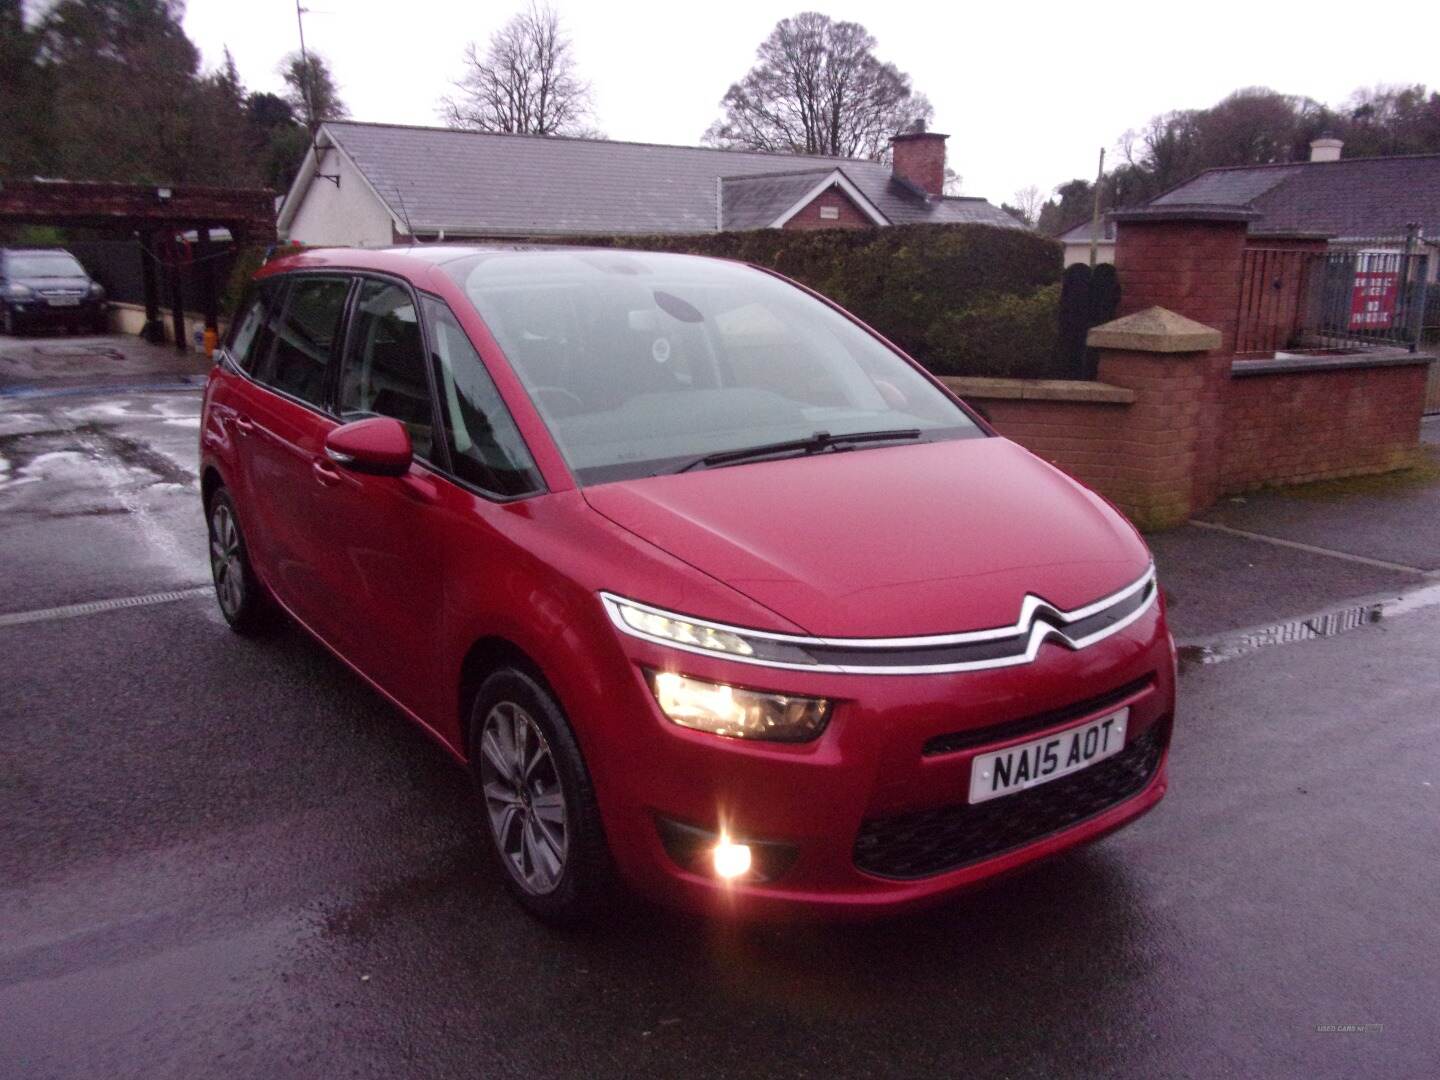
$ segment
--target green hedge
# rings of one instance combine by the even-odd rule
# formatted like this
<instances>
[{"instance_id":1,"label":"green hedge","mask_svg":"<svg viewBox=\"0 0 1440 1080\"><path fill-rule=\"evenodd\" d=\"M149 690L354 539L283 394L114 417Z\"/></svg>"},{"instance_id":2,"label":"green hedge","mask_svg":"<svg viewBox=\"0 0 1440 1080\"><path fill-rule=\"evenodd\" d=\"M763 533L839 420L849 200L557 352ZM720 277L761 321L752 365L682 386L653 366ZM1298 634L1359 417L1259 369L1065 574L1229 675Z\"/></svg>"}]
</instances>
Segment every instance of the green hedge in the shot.
<instances>
[{"instance_id":1,"label":"green hedge","mask_svg":"<svg viewBox=\"0 0 1440 1080\"><path fill-rule=\"evenodd\" d=\"M1073 367L1067 367L1059 348L1058 320L1061 285L1057 283L1037 290L1027 296L1011 294L988 298L966 310L945 313L931 325L927 338L924 362L935 374L1024 378L1077 378Z\"/></svg>"},{"instance_id":2,"label":"green hedge","mask_svg":"<svg viewBox=\"0 0 1440 1080\"><path fill-rule=\"evenodd\" d=\"M1062 258L1059 242L1028 231L983 225L911 225L880 229L799 231L765 230L697 235L575 237L569 243L701 254L737 259L780 271L831 298L883 333L936 373L1055 378L1058 343L1058 297Z\"/></svg>"}]
</instances>

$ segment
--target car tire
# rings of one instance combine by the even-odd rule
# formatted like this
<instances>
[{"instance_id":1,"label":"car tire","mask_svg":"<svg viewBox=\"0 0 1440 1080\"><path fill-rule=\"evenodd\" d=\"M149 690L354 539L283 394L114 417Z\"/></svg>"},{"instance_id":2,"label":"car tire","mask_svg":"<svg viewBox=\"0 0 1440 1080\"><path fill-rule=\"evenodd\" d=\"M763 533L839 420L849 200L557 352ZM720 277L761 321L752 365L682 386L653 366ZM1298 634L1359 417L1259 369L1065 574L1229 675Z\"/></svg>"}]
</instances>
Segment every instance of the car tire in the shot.
<instances>
[{"instance_id":1,"label":"car tire","mask_svg":"<svg viewBox=\"0 0 1440 1080\"><path fill-rule=\"evenodd\" d=\"M556 698L540 680L524 671L508 666L487 677L473 699L467 734L468 759L480 806L486 843L508 889L526 910L545 922L562 926L584 926L616 908L619 894L593 788L580 748Z\"/></svg>"},{"instance_id":2,"label":"car tire","mask_svg":"<svg viewBox=\"0 0 1440 1080\"><path fill-rule=\"evenodd\" d=\"M206 506L206 516L210 550L210 560L217 601L224 617L233 631L246 635L255 634L267 628L272 621L273 611L268 598L253 571L245 539L234 504L227 491L222 486L212 494Z\"/></svg>"}]
</instances>

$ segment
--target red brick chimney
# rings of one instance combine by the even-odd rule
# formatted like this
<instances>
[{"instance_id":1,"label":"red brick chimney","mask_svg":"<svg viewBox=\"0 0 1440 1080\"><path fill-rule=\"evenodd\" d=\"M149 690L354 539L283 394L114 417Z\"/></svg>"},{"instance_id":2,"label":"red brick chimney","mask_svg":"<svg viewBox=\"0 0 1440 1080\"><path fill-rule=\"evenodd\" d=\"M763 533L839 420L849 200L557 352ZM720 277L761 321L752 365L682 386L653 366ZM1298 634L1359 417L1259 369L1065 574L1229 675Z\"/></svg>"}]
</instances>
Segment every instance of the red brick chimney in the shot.
<instances>
[{"instance_id":1,"label":"red brick chimney","mask_svg":"<svg viewBox=\"0 0 1440 1080\"><path fill-rule=\"evenodd\" d=\"M925 131L895 135L891 141L893 158L892 171L894 175L918 187L930 195L938 197L943 194L946 158L945 141L949 135Z\"/></svg>"}]
</instances>

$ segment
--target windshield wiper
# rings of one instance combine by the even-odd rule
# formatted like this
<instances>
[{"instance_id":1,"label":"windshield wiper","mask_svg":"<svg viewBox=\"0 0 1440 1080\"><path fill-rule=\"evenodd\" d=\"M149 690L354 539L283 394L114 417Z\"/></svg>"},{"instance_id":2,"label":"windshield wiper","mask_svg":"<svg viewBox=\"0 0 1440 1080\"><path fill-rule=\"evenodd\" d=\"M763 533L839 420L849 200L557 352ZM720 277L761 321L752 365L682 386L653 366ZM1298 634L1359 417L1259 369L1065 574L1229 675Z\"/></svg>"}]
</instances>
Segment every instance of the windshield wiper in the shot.
<instances>
[{"instance_id":1,"label":"windshield wiper","mask_svg":"<svg viewBox=\"0 0 1440 1080\"><path fill-rule=\"evenodd\" d=\"M696 468L709 468L786 455L807 455L860 443L913 440L921 437L921 430L911 428L848 433L837 435L824 431L818 431L808 437L713 453L687 462L670 472L681 473Z\"/></svg>"}]
</instances>

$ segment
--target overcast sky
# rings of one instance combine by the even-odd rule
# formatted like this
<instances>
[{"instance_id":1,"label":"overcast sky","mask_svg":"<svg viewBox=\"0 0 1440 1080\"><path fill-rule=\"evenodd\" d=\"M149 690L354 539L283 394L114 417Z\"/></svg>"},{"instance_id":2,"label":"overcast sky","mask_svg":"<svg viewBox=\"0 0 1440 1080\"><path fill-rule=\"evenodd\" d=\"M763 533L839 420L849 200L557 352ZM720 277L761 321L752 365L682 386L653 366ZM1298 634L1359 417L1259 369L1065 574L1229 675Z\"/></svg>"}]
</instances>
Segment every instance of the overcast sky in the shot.
<instances>
[{"instance_id":1,"label":"overcast sky","mask_svg":"<svg viewBox=\"0 0 1440 1080\"><path fill-rule=\"evenodd\" d=\"M717 114L719 98L753 63L755 48L780 18L814 6L836 19L859 20L878 40L877 55L904 70L935 105L935 129L949 134L949 165L963 176L963 191L998 203L1029 183L1047 190L1075 176L1094 176L1097 151L1158 112L1209 105L1239 86L1262 85L1336 104L1362 84L1437 82L1432 44L1440 30L1440 7L1430 0L1322 2L1096 3L907 3L894 0L727 0L723 4L663 0L554 0L573 40L581 74L592 83L599 127L609 138L694 145ZM306 42L329 60L355 120L437 125L436 102L459 72L465 41L485 41L522 1L480 4L425 0L307 0ZM279 89L278 61L297 44L294 0L189 0L184 25L213 68L228 45L249 88Z\"/></svg>"}]
</instances>

